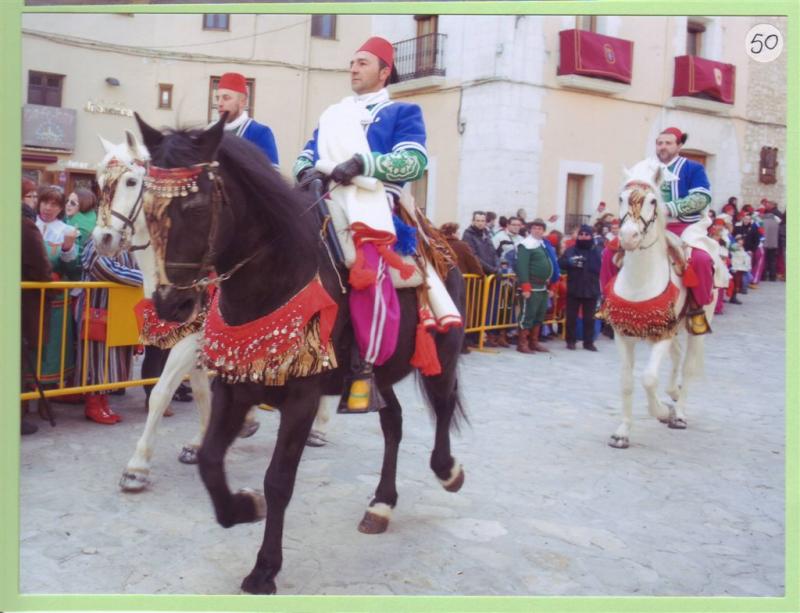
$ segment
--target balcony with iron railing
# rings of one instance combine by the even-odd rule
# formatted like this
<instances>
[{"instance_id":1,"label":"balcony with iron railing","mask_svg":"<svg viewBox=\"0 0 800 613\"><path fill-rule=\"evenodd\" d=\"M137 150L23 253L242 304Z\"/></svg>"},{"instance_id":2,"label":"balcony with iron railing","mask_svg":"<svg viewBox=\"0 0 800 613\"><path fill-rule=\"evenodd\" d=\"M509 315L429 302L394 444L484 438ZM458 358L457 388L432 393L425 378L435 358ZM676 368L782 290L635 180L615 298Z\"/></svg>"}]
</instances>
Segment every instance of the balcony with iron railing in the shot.
<instances>
[{"instance_id":1,"label":"balcony with iron railing","mask_svg":"<svg viewBox=\"0 0 800 613\"><path fill-rule=\"evenodd\" d=\"M446 35L441 33L434 33L394 43L395 61L399 82L392 88L399 89L434 87L442 84L446 75L444 60Z\"/></svg>"}]
</instances>

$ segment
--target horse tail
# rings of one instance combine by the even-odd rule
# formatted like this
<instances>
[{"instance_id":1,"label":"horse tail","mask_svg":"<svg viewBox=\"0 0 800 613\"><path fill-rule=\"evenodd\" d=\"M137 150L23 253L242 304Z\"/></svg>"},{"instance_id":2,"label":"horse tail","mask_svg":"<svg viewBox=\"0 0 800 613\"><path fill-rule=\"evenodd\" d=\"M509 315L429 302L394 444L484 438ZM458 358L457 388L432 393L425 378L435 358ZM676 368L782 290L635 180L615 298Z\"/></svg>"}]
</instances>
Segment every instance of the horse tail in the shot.
<instances>
[{"instance_id":1,"label":"horse tail","mask_svg":"<svg viewBox=\"0 0 800 613\"><path fill-rule=\"evenodd\" d=\"M452 412L450 422L450 429L460 433L463 424L470 424L458 387L458 379L454 369L452 373L452 389L450 393L443 392L442 387L447 387L447 369L443 374L431 377L421 376L417 370L417 381L422 396L429 409L432 420L437 418L437 407L449 408L452 402Z\"/></svg>"}]
</instances>

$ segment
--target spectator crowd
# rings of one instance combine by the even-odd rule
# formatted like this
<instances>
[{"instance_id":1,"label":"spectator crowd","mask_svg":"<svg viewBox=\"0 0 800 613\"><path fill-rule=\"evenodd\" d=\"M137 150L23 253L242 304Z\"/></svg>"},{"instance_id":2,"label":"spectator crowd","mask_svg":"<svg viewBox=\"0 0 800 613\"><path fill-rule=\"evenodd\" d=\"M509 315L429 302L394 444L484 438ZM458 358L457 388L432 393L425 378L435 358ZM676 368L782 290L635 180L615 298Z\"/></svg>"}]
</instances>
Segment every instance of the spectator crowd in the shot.
<instances>
[{"instance_id":1,"label":"spectator crowd","mask_svg":"<svg viewBox=\"0 0 800 613\"><path fill-rule=\"evenodd\" d=\"M542 344L563 333L567 349L574 350L580 340L587 351L598 351L594 341L599 333L613 338L613 329L594 317L604 300L604 291L617 272L613 257L619 249L618 238L620 223L615 215L605 211L605 203L600 202L594 224L574 224L565 235L552 227L558 218L526 220L525 211L521 209L513 217L497 216L493 211L474 211L470 225L458 239L458 223L446 223L440 229L457 255L459 268L463 273L487 278L491 275L516 276L518 294L513 319L514 326L485 332L484 345L491 347L510 347L513 343L521 353L548 352ZM724 314L725 304L742 305L741 296L759 288L761 282L786 281L786 211L780 211L776 202L762 198L758 209L748 203L739 208L737 198L732 196L719 210L710 209L708 235L720 244L722 256L732 275L728 287L718 289L715 307L716 315ZM470 334L463 349L465 353L478 344L477 334ZM543 322L564 319L564 331ZM495 291L488 300L498 300L499 292Z\"/></svg>"}]
</instances>

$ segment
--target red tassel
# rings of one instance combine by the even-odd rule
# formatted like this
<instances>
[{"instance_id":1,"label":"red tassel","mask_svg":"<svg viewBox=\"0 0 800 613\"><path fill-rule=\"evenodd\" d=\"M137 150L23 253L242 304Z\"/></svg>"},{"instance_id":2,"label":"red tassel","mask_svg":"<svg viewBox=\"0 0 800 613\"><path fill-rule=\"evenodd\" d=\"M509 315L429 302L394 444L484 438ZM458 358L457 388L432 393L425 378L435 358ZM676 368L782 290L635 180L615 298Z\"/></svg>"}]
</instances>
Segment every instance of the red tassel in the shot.
<instances>
[{"instance_id":1,"label":"red tassel","mask_svg":"<svg viewBox=\"0 0 800 613\"><path fill-rule=\"evenodd\" d=\"M362 248L356 249L356 259L349 273L349 284L355 289L362 290L367 288L376 283L377 277L377 272L367 269L365 259Z\"/></svg>"},{"instance_id":2,"label":"red tassel","mask_svg":"<svg viewBox=\"0 0 800 613\"><path fill-rule=\"evenodd\" d=\"M412 276L416 269L413 265L405 263L402 259L389 245L383 244L379 245L376 245L379 253L384 259L389 266L398 270L402 279L406 280Z\"/></svg>"},{"instance_id":3,"label":"red tassel","mask_svg":"<svg viewBox=\"0 0 800 613\"><path fill-rule=\"evenodd\" d=\"M438 357L435 343L431 334L427 332L424 325L420 322L417 326L416 330L415 345L415 351L410 361L410 364L421 371L423 375L428 376L440 375L442 371Z\"/></svg>"},{"instance_id":4,"label":"red tassel","mask_svg":"<svg viewBox=\"0 0 800 613\"><path fill-rule=\"evenodd\" d=\"M692 262L693 261L689 260L685 269L683 277L683 283L686 288L691 288L699 286L699 281L693 268Z\"/></svg>"}]
</instances>

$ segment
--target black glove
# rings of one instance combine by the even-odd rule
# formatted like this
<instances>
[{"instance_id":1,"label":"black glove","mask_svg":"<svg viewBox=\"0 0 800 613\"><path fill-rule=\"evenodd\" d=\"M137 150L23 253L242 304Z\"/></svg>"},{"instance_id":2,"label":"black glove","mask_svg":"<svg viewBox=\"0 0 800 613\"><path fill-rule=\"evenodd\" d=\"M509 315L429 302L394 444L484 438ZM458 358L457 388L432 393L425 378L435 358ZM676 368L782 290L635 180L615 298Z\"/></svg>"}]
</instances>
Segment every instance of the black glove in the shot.
<instances>
[{"instance_id":1,"label":"black glove","mask_svg":"<svg viewBox=\"0 0 800 613\"><path fill-rule=\"evenodd\" d=\"M363 173L364 169L364 166L360 156L357 154L350 159L337 165L330 174L330 178L334 181L348 186L353 178Z\"/></svg>"},{"instance_id":2,"label":"black glove","mask_svg":"<svg viewBox=\"0 0 800 613\"><path fill-rule=\"evenodd\" d=\"M328 176L311 166L300 171L297 177L298 183L301 187L306 188L315 180L318 179L322 181L323 186L324 186Z\"/></svg>"}]
</instances>

